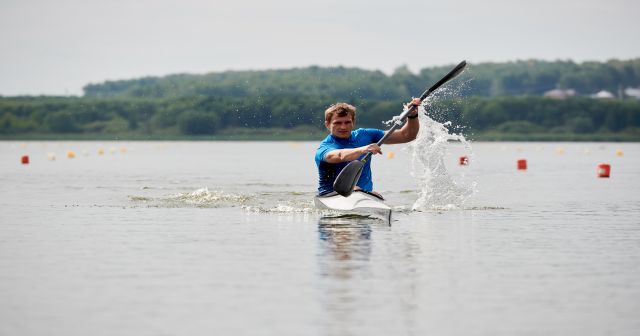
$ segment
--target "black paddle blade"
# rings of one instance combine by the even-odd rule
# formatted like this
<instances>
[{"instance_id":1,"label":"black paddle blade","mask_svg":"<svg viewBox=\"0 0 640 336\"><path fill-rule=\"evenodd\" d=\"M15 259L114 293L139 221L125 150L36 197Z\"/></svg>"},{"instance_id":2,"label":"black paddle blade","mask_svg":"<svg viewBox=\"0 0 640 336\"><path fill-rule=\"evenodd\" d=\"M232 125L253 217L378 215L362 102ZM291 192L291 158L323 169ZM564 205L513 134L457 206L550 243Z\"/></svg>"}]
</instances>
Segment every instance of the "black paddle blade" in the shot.
<instances>
[{"instance_id":1,"label":"black paddle blade","mask_svg":"<svg viewBox=\"0 0 640 336\"><path fill-rule=\"evenodd\" d=\"M352 193L357 182L362 172L364 164L361 160L351 161L346 167L345 166L342 170L338 175L333 185L335 191L342 196L347 197Z\"/></svg>"}]
</instances>

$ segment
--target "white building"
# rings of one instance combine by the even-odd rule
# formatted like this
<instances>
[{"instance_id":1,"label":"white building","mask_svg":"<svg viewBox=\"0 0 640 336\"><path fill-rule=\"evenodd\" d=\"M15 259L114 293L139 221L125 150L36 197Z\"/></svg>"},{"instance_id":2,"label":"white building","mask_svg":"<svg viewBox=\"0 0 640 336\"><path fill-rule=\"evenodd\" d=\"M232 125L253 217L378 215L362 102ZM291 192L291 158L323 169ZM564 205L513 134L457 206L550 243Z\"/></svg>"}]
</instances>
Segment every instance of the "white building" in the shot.
<instances>
[{"instance_id":1,"label":"white building","mask_svg":"<svg viewBox=\"0 0 640 336\"><path fill-rule=\"evenodd\" d=\"M624 94L629 97L634 97L632 98L640 99L640 88L633 88L629 87L624 90Z\"/></svg>"},{"instance_id":2,"label":"white building","mask_svg":"<svg viewBox=\"0 0 640 336\"><path fill-rule=\"evenodd\" d=\"M597 99L610 99L615 98L615 95L610 92L605 90L602 90L594 94L590 95L590 97Z\"/></svg>"}]
</instances>

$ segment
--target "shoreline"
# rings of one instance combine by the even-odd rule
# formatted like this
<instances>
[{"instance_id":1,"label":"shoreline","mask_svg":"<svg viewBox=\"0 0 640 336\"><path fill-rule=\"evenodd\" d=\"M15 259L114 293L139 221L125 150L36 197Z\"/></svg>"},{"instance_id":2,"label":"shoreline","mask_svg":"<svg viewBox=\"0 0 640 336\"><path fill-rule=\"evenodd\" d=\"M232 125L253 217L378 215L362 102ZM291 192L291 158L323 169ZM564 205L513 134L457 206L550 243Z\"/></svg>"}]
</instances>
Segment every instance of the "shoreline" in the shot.
<instances>
[{"instance_id":1,"label":"shoreline","mask_svg":"<svg viewBox=\"0 0 640 336\"><path fill-rule=\"evenodd\" d=\"M321 141L328 133L320 132L306 133L294 132L287 132L280 129L271 131L270 129L258 129L254 130L245 130L236 134L225 133L213 135L202 135L194 136L158 134L154 135L132 134L84 134L80 133L64 134L44 134L40 133L28 134L0 134L0 141ZM464 135L467 140L474 142L640 142L640 134L611 133L581 134L566 133L562 134L549 134L545 133L531 134L484 133Z\"/></svg>"}]
</instances>

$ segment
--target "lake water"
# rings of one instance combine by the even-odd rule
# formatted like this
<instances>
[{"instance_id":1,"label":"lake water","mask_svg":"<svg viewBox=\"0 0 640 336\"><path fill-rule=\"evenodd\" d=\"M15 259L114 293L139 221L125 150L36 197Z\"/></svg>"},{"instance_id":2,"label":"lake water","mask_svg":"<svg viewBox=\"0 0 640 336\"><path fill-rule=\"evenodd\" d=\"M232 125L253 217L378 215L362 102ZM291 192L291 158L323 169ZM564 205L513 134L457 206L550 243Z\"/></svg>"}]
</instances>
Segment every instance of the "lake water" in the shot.
<instances>
[{"instance_id":1,"label":"lake water","mask_svg":"<svg viewBox=\"0 0 640 336\"><path fill-rule=\"evenodd\" d=\"M412 153L402 145L384 146L385 155L374 158L374 185L396 210L391 224L368 218L329 218L311 208L317 179L313 159L316 142L0 142L0 335L592 335L639 335L640 327L640 145L615 143L473 143L471 148L450 142L441 156L452 187L460 188L462 197L438 205L438 195L427 204L417 204L420 192L433 196L420 179L422 171L412 171ZM611 178L596 178L596 167L603 162L611 164ZM528 159L527 171L516 170L517 159ZM458 157L469 154L470 165L458 166ZM29 165L20 165L21 155L30 155ZM75 159L66 158L69 150L75 151Z\"/></svg>"}]
</instances>

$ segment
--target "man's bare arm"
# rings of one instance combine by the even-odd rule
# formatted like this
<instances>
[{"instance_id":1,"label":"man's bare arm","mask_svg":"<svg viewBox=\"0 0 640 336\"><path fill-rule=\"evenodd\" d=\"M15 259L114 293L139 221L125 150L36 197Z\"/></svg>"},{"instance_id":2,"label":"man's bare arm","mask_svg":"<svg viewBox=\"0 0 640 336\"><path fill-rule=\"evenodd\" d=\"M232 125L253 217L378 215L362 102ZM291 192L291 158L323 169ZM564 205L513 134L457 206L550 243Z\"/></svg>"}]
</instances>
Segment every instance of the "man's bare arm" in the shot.
<instances>
[{"instance_id":1,"label":"man's bare arm","mask_svg":"<svg viewBox=\"0 0 640 336\"><path fill-rule=\"evenodd\" d=\"M329 152L325 155L324 161L331 163L337 163L350 161L357 160L360 156L369 152L376 154L383 154L380 148L377 144L373 143L365 146L355 148L334 150Z\"/></svg>"}]
</instances>

